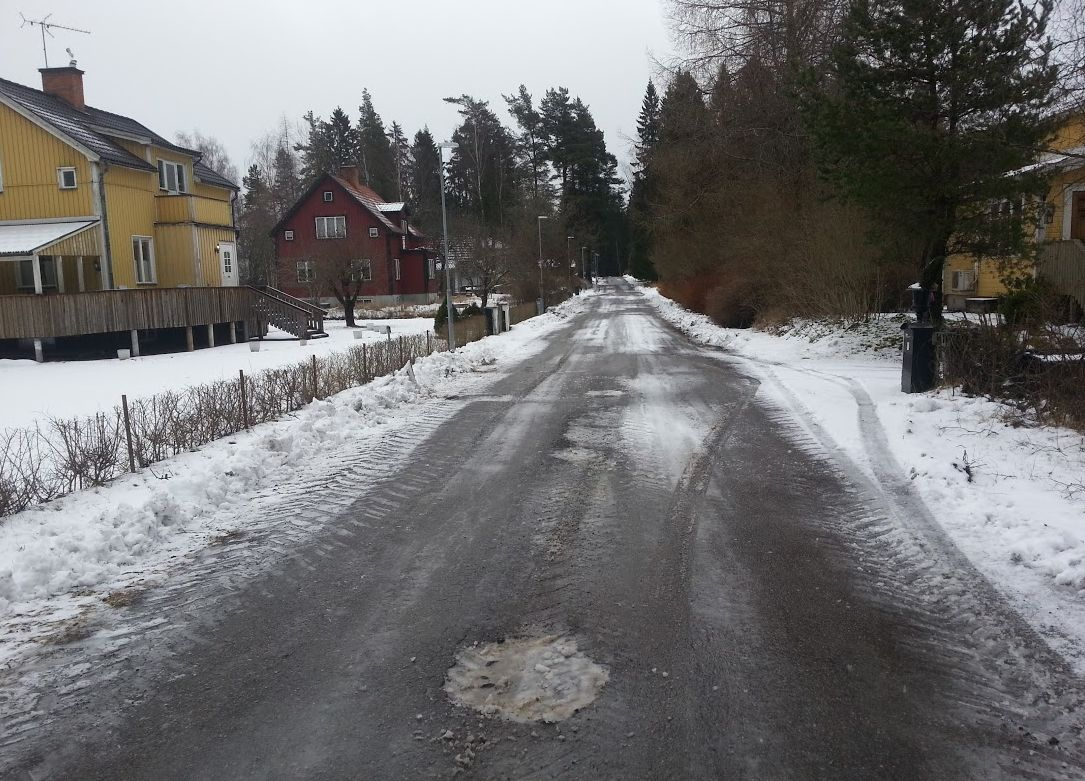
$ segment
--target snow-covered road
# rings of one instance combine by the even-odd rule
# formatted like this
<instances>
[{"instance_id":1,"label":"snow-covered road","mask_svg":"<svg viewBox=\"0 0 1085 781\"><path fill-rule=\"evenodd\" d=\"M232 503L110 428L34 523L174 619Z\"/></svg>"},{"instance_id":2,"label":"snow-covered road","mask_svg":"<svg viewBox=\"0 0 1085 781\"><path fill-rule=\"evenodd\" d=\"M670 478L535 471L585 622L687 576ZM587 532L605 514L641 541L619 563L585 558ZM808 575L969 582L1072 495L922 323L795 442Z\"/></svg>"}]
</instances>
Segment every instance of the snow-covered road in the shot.
<instances>
[{"instance_id":1,"label":"snow-covered road","mask_svg":"<svg viewBox=\"0 0 1085 781\"><path fill-rule=\"evenodd\" d=\"M415 395L384 406L379 424L352 437L318 422L359 423L373 386L332 399L280 424L252 433L252 452L327 437L320 459L273 465L262 478L207 511L216 529L122 589L119 572L82 592L35 596L41 609L67 599L72 616L51 626L47 646L19 645L0 681L0 770L41 779L428 778L463 772L474 778L1079 778L1085 773L1080 733L1081 680L934 523L911 481L885 471L893 456L871 416L857 416L854 437L878 458L855 460L788 396L790 386L686 340L625 282L464 351L421 363ZM861 390L844 383L841 398L864 407ZM389 379L388 391L414 381Z\"/></svg>"}]
</instances>

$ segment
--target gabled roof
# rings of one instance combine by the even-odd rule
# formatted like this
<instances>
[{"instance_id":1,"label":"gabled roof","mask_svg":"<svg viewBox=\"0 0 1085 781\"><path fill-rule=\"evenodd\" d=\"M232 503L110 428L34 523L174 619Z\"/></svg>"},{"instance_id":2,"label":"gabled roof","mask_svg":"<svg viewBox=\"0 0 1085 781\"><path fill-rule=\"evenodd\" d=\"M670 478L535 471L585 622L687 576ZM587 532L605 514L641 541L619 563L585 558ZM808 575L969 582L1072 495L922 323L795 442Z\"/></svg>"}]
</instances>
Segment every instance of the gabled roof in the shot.
<instances>
[{"instance_id":1,"label":"gabled roof","mask_svg":"<svg viewBox=\"0 0 1085 781\"><path fill-rule=\"evenodd\" d=\"M283 225L291 219L301 207L305 203L329 180L333 181L343 189L351 199L360 205L391 233L399 235L403 234L402 228L382 213L389 204L382 199L375 191L365 185L356 185L342 177L332 174L325 174L314 182L298 199L270 231L272 235L279 231ZM413 228L408 229L412 236L420 236Z\"/></svg>"},{"instance_id":2,"label":"gabled roof","mask_svg":"<svg viewBox=\"0 0 1085 781\"><path fill-rule=\"evenodd\" d=\"M134 119L90 106L81 111L62 99L33 88L0 78L0 101L9 101L66 137L96 154L106 162L138 170L156 171L155 166L136 156L112 139L123 138L191 155L195 159L194 170L197 179L212 185L237 190L239 186L199 162L200 152L179 146L167 140Z\"/></svg>"},{"instance_id":3,"label":"gabled roof","mask_svg":"<svg viewBox=\"0 0 1085 781\"><path fill-rule=\"evenodd\" d=\"M403 202L390 202L388 203L382 203L378 205L378 208L381 212L388 213L402 212L407 205Z\"/></svg>"}]
</instances>

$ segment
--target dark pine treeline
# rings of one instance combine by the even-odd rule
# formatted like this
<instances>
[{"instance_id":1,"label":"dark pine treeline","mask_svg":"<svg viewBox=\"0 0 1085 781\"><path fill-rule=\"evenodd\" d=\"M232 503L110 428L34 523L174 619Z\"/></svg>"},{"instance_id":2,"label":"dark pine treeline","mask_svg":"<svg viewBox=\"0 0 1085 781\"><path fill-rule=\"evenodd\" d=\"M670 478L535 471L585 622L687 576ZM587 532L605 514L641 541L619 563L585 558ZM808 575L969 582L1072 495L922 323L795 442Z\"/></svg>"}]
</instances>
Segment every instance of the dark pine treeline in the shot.
<instances>
[{"instance_id":1,"label":"dark pine treeline","mask_svg":"<svg viewBox=\"0 0 1085 781\"><path fill-rule=\"evenodd\" d=\"M906 0L669 0L676 31L688 54L661 94L649 83L639 118L635 177L630 194L631 268L640 276L657 276L673 296L731 326L795 315L851 318L901 304L904 287L917 280L936 294L946 256L963 251L1010 256L1027 251L1028 209L1015 210L1015 225L985 219L990 202L1035 203L1045 184L1034 172L1005 175L1028 165L1042 149L1051 129L1048 118L1059 95L1047 27L1052 4L1044 0Z\"/></svg>"}]
</instances>

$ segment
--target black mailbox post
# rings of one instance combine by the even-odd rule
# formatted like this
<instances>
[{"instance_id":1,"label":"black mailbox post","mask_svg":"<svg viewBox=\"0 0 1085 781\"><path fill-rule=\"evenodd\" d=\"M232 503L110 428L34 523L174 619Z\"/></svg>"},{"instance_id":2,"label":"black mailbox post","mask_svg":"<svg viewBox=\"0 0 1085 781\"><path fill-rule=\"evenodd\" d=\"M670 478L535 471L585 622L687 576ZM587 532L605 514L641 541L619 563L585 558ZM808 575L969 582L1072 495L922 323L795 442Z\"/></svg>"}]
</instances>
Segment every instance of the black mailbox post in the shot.
<instances>
[{"instance_id":1,"label":"black mailbox post","mask_svg":"<svg viewBox=\"0 0 1085 781\"><path fill-rule=\"evenodd\" d=\"M935 328L929 324L909 323L904 332L902 382L901 386L904 393L917 393L927 391L934 387L936 368L934 338Z\"/></svg>"}]
</instances>

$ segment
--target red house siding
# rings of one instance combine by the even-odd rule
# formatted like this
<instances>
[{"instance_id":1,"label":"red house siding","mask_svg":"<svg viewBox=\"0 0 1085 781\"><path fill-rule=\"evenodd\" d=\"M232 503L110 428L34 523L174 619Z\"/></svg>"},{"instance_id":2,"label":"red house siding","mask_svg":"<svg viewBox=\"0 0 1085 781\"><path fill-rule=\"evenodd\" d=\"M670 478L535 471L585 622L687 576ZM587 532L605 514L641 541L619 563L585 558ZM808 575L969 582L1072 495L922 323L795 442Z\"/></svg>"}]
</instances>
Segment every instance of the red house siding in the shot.
<instances>
[{"instance_id":1,"label":"red house siding","mask_svg":"<svg viewBox=\"0 0 1085 781\"><path fill-rule=\"evenodd\" d=\"M372 279L363 283L360 295L364 298L435 295L438 289L437 280L428 277L428 254L416 237L408 238L405 250L403 234L391 230L333 177L327 176L294 206L294 210L275 228L274 239L278 269L279 287L289 294L304 298L315 296L331 298L331 290L319 290L298 280L297 262L316 258L330 249L343 249L352 260L370 259ZM320 239L316 238L316 218L345 216L346 234L344 238ZM400 226L401 213L391 213L384 215L393 225ZM400 259L400 280L395 279L395 259ZM330 203L323 200L325 191L333 193ZM293 231L293 240L286 240L287 231ZM377 237L369 235L375 227Z\"/></svg>"}]
</instances>

